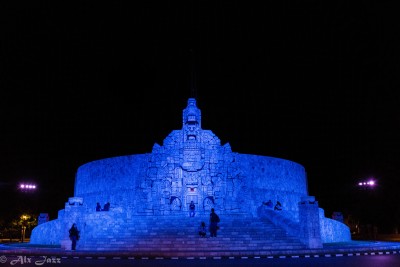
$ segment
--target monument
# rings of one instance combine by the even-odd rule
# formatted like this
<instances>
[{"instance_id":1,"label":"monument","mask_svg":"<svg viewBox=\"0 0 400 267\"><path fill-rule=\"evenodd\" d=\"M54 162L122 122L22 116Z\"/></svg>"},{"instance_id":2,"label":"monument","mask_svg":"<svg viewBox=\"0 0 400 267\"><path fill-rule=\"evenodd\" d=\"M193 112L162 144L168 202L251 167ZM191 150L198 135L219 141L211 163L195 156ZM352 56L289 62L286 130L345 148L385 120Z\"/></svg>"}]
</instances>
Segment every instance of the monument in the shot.
<instances>
[{"instance_id":1,"label":"monument","mask_svg":"<svg viewBox=\"0 0 400 267\"><path fill-rule=\"evenodd\" d=\"M317 248L327 242L342 242L351 240L349 228L345 224L325 217L315 198L308 195L306 171L302 165L288 160L266 156L234 153L228 143L222 145L219 138L210 130L203 130L201 111L197 106L196 98L189 98L182 117L182 129L172 131L164 140L162 145L154 144L151 153L122 156L93 161L79 167L76 173L74 195L65 203L65 209L59 211L57 219L40 224L32 231L31 244L58 244L67 249L69 240L67 233L72 224L76 223L81 231L81 238L76 249L131 249L132 245L122 239L138 240L142 238L135 229L141 224L149 236L151 231L163 232L163 226L154 227L147 222L152 219L169 221L179 218L189 218L189 204L193 201L196 207L196 217L207 219L211 209L215 209L222 218L253 218L257 220L265 219L297 238L308 248ZM282 210L277 212L262 204L271 199L274 204L278 201L282 204ZM110 204L109 211L96 211L96 203ZM104 229L108 229L108 233L104 235Z\"/></svg>"}]
</instances>

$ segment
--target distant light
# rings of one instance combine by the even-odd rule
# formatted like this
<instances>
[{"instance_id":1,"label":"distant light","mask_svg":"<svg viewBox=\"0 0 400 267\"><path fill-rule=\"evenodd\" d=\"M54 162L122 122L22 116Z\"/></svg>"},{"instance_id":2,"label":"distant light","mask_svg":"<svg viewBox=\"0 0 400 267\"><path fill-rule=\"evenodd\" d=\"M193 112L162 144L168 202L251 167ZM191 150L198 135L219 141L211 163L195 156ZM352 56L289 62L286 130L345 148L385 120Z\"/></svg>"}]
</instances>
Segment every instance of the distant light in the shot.
<instances>
[{"instance_id":1,"label":"distant light","mask_svg":"<svg viewBox=\"0 0 400 267\"><path fill-rule=\"evenodd\" d=\"M366 180L368 181L363 181L358 183L358 186L362 188L371 188L375 186L376 185L376 181L374 180Z\"/></svg>"},{"instance_id":2,"label":"distant light","mask_svg":"<svg viewBox=\"0 0 400 267\"><path fill-rule=\"evenodd\" d=\"M27 184L23 183L21 184L20 184L19 188L24 191L32 191L36 189L38 187L34 184Z\"/></svg>"}]
</instances>

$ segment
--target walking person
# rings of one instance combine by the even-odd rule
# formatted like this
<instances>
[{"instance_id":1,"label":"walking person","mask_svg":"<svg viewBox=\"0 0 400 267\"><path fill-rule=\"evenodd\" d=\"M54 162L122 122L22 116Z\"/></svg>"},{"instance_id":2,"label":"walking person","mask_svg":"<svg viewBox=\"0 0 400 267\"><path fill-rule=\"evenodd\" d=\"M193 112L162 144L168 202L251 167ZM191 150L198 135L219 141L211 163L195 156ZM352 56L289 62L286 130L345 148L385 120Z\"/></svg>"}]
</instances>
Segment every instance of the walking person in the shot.
<instances>
[{"instance_id":1,"label":"walking person","mask_svg":"<svg viewBox=\"0 0 400 267\"><path fill-rule=\"evenodd\" d=\"M80 232L77 227L75 222L69 230L69 236L72 242L71 248L72 250L76 250L76 246L78 239L79 241L80 236Z\"/></svg>"},{"instance_id":2,"label":"walking person","mask_svg":"<svg viewBox=\"0 0 400 267\"><path fill-rule=\"evenodd\" d=\"M189 206L189 211L190 211L189 213L190 217L194 217L195 215L195 205L193 201L192 200Z\"/></svg>"},{"instance_id":3,"label":"walking person","mask_svg":"<svg viewBox=\"0 0 400 267\"><path fill-rule=\"evenodd\" d=\"M210 237L217 237L218 223L220 222L220 218L219 217L215 212L214 208L211 209L210 218L210 226L209 224Z\"/></svg>"}]
</instances>

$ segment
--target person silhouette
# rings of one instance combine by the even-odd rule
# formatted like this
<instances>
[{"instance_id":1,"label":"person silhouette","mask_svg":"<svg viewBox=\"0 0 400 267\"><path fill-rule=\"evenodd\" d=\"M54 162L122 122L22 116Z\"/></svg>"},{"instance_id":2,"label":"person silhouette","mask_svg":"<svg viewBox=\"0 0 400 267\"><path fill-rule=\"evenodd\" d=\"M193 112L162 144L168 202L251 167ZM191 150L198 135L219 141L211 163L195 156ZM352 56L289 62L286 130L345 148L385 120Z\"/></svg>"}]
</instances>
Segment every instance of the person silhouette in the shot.
<instances>
[{"instance_id":1,"label":"person silhouette","mask_svg":"<svg viewBox=\"0 0 400 267\"><path fill-rule=\"evenodd\" d=\"M277 201L275 206L274 209L274 210L278 210L278 211L282 210L282 206L280 202L278 201Z\"/></svg>"},{"instance_id":2,"label":"person silhouette","mask_svg":"<svg viewBox=\"0 0 400 267\"><path fill-rule=\"evenodd\" d=\"M269 202L263 202L264 205L271 209L272 209L273 204L271 200L267 201Z\"/></svg>"},{"instance_id":3,"label":"person silhouette","mask_svg":"<svg viewBox=\"0 0 400 267\"><path fill-rule=\"evenodd\" d=\"M110 202L107 202L104 206L103 211L109 211L110 207Z\"/></svg>"},{"instance_id":4,"label":"person silhouette","mask_svg":"<svg viewBox=\"0 0 400 267\"><path fill-rule=\"evenodd\" d=\"M97 202L96 209L96 211L101 211L101 206L99 202Z\"/></svg>"},{"instance_id":5,"label":"person silhouette","mask_svg":"<svg viewBox=\"0 0 400 267\"><path fill-rule=\"evenodd\" d=\"M205 238L206 236L206 225L204 221L202 221L198 229L198 233L200 237Z\"/></svg>"},{"instance_id":6,"label":"person silhouette","mask_svg":"<svg viewBox=\"0 0 400 267\"><path fill-rule=\"evenodd\" d=\"M210 237L217 237L218 223L220 222L220 218L219 217L215 212L214 208L211 209L210 218L210 224L209 229L210 233Z\"/></svg>"},{"instance_id":7,"label":"person silhouette","mask_svg":"<svg viewBox=\"0 0 400 267\"><path fill-rule=\"evenodd\" d=\"M71 247L72 250L76 250L76 246L78 239L79 241L80 235L80 231L78 229L76 224L74 222L72 226L69 230L69 236L72 242Z\"/></svg>"},{"instance_id":8,"label":"person silhouette","mask_svg":"<svg viewBox=\"0 0 400 267\"><path fill-rule=\"evenodd\" d=\"M190 217L194 217L195 215L195 205L193 201L192 200L189 206L189 211L190 211L189 213Z\"/></svg>"}]
</instances>

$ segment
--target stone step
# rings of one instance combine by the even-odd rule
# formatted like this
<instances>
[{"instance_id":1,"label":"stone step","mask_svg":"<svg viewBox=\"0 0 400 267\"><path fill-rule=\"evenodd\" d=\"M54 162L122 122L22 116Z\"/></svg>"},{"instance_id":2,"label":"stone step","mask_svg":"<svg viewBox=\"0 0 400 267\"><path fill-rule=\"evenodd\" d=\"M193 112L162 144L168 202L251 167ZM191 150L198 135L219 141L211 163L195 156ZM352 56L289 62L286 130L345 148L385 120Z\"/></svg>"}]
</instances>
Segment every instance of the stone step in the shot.
<instances>
[{"instance_id":1,"label":"stone step","mask_svg":"<svg viewBox=\"0 0 400 267\"><path fill-rule=\"evenodd\" d=\"M120 241L108 242L100 242L102 241L94 242L86 242L85 247L91 246L98 247L111 247L118 244L121 245L131 245L140 248L150 247L155 248L181 248L187 249L191 247L205 250L214 248L219 247L226 247L230 249L234 249L236 247L248 246L276 248L281 247L305 247L297 242L263 243L230 243L232 242L225 243L224 241L218 242L210 242L203 244L200 242L196 242L192 243L188 242L172 242L150 241L132 242L128 240L118 240Z\"/></svg>"},{"instance_id":2,"label":"stone step","mask_svg":"<svg viewBox=\"0 0 400 267\"><path fill-rule=\"evenodd\" d=\"M114 246L86 246L84 250L103 251L110 251L115 250L122 251L126 250L127 251L153 251L151 252L162 251L197 251L209 252L216 251L244 251L253 250L266 251L289 250L300 250L305 249L304 246L299 245L295 245L273 246L275 245L267 246L247 246L247 245L231 247L221 246L217 246L211 247L209 246L205 248L200 248L193 246L186 246L176 247L168 246L164 247L156 246L140 246L140 247L130 244L126 244L125 246L121 247L122 244L117 244ZM79 250L79 244L78 247Z\"/></svg>"},{"instance_id":3,"label":"stone step","mask_svg":"<svg viewBox=\"0 0 400 267\"><path fill-rule=\"evenodd\" d=\"M223 221L220 224L220 228L217 238L200 238L197 233L197 228L201 221L206 221L205 218L175 217L177 216L152 217L136 217L125 220L112 221L103 225L102 232L95 233L93 238L84 241L79 244L86 250L102 250L125 249L131 251L141 251L145 252L158 251L170 252L175 251L212 251L216 250L231 251L250 250L248 249L263 250L302 249L305 247L299 240L286 234L282 228L276 226L267 220L262 220L247 216L240 218L233 216L222 217Z\"/></svg>"}]
</instances>

